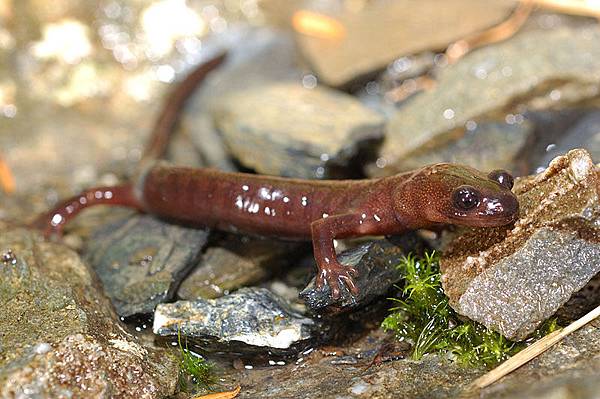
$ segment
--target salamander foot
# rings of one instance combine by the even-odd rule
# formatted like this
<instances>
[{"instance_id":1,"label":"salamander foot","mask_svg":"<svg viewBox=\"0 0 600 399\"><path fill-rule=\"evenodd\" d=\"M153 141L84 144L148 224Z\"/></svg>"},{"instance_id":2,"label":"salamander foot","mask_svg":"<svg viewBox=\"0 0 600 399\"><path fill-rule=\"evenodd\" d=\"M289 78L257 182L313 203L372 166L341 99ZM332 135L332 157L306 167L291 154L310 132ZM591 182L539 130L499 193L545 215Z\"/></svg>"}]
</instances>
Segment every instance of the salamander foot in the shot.
<instances>
[{"instance_id":1,"label":"salamander foot","mask_svg":"<svg viewBox=\"0 0 600 399\"><path fill-rule=\"evenodd\" d=\"M330 286L332 298L336 300L340 298L341 289L341 285L344 284L353 296L358 294L358 289L355 284L353 278L358 276L357 270L351 267L338 264L333 265L331 264L326 266L328 267L321 268L316 281L316 287L321 288L325 285Z\"/></svg>"}]
</instances>

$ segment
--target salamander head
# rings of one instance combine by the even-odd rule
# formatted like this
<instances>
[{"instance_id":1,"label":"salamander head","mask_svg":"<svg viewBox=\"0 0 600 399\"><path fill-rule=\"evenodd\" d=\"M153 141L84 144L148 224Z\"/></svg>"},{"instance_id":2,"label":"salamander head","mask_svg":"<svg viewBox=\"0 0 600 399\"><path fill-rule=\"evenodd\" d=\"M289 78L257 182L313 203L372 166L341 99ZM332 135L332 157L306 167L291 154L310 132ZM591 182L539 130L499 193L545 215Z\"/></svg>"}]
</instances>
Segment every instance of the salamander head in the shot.
<instances>
[{"instance_id":1,"label":"salamander head","mask_svg":"<svg viewBox=\"0 0 600 399\"><path fill-rule=\"evenodd\" d=\"M475 169L465 166L453 164L436 164L424 168L419 172L412 176L408 183L408 191L412 191L413 205L420 216L430 222L481 227L488 226L499 226L511 223L518 217L519 206L517 198L511 191L513 184L513 178L507 171L496 170L486 175Z\"/></svg>"}]
</instances>

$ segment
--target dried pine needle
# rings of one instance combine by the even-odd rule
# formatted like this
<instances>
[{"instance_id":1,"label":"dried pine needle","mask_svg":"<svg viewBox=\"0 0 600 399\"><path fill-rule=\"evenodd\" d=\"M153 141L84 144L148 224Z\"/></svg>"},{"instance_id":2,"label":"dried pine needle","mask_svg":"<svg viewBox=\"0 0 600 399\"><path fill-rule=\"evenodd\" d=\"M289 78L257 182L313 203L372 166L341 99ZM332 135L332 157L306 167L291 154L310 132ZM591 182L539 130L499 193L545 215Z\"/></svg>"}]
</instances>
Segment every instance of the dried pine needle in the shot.
<instances>
[{"instance_id":1,"label":"dried pine needle","mask_svg":"<svg viewBox=\"0 0 600 399\"><path fill-rule=\"evenodd\" d=\"M216 393L200 396L194 397L194 399L232 399L236 397L239 393L242 387L238 386L234 389L235 390Z\"/></svg>"},{"instance_id":2,"label":"dried pine needle","mask_svg":"<svg viewBox=\"0 0 600 399\"><path fill-rule=\"evenodd\" d=\"M515 355L497 367L473 382L466 391L482 389L494 383L511 372L515 370L541 354L563 339L563 338L587 324L600 316L600 306L599 306L584 316L563 329L557 330L541 339Z\"/></svg>"},{"instance_id":3,"label":"dried pine needle","mask_svg":"<svg viewBox=\"0 0 600 399\"><path fill-rule=\"evenodd\" d=\"M600 18L600 3L596 0L532 0L538 6L549 10L567 14L585 16Z\"/></svg>"}]
</instances>

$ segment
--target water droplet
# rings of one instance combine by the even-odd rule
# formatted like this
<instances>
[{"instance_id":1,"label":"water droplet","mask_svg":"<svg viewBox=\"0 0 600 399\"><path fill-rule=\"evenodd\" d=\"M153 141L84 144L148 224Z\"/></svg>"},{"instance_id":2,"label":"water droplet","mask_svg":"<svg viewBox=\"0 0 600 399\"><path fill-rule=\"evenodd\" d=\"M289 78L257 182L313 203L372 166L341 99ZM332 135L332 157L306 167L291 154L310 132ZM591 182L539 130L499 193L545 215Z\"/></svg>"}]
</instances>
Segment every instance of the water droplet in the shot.
<instances>
[{"instance_id":1,"label":"water droplet","mask_svg":"<svg viewBox=\"0 0 600 399\"><path fill-rule=\"evenodd\" d=\"M486 79L488 75L488 73L486 69L482 67L478 67L475 71L475 76L479 79Z\"/></svg>"},{"instance_id":2,"label":"water droplet","mask_svg":"<svg viewBox=\"0 0 600 399\"><path fill-rule=\"evenodd\" d=\"M367 94L372 95L376 95L378 94L380 90L379 85L377 82L373 81L369 82L368 82L365 89L366 89Z\"/></svg>"},{"instance_id":3,"label":"water droplet","mask_svg":"<svg viewBox=\"0 0 600 399\"><path fill-rule=\"evenodd\" d=\"M391 69L393 73L399 74L405 72L411 67L413 62L411 58L407 57L401 57L403 58L396 59L391 65Z\"/></svg>"},{"instance_id":4,"label":"water droplet","mask_svg":"<svg viewBox=\"0 0 600 399\"><path fill-rule=\"evenodd\" d=\"M7 104L2 106L2 113L5 117L9 118L13 118L15 117L17 113L17 109L16 105L12 104Z\"/></svg>"},{"instance_id":5,"label":"water droplet","mask_svg":"<svg viewBox=\"0 0 600 399\"><path fill-rule=\"evenodd\" d=\"M170 65L161 65L156 68L156 72L155 73L158 80L165 83L172 83L175 78L175 72L174 68Z\"/></svg>"},{"instance_id":6,"label":"water droplet","mask_svg":"<svg viewBox=\"0 0 600 399\"><path fill-rule=\"evenodd\" d=\"M477 124L475 121L471 120L470 120L465 123L465 125L466 129L471 132L476 130L477 126Z\"/></svg>"},{"instance_id":7,"label":"water droplet","mask_svg":"<svg viewBox=\"0 0 600 399\"><path fill-rule=\"evenodd\" d=\"M58 214L54 214L51 220L51 224L54 228L63 222L63 218L62 215Z\"/></svg>"},{"instance_id":8,"label":"water droplet","mask_svg":"<svg viewBox=\"0 0 600 399\"><path fill-rule=\"evenodd\" d=\"M449 108L443 111L443 115L445 119L449 120L454 118L455 114L454 110L453 110Z\"/></svg>"},{"instance_id":9,"label":"water droplet","mask_svg":"<svg viewBox=\"0 0 600 399\"><path fill-rule=\"evenodd\" d=\"M376 161L376 166L379 168L384 168L387 164L387 159L383 157L379 157Z\"/></svg>"},{"instance_id":10,"label":"water droplet","mask_svg":"<svg viewBox=\"0 0 600 399\"><path fill-rule=\"evenodd\" d=\"M17 263L17 259L15 254L14 253L10 248L3 253L1 258L3 263L6 265L14 265Z\"/></svg>"},{"instance_id":11,"label":"water droplet","mask_svg":"<svg viewBox=\"0 0 600 399\"><path fill-rule=\"evenodd\" d=\"M302 80L302 84L304 88L310 89L314 89L317 85L317 80L316 76L311 74L308 74L303 76Z\"/></svg>"}]
</instances>

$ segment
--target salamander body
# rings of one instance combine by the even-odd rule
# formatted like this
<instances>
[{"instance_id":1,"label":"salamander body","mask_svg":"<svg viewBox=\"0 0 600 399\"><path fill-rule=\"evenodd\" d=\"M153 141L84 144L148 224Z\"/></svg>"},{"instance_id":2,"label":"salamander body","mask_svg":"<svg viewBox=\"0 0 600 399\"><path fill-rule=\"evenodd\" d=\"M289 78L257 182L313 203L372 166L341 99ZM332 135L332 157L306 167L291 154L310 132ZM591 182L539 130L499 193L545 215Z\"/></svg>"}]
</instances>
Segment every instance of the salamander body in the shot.
<instances>
[{"instance_id":1,"label":"salamander body","mask_svg":"<svg viewBox=\"0 0 600 399\"><path fill-rule=\"evenodd\" d=\"M317 286L330 285L333 297L339 297L341 285L345 284L352 293L358 292L352 278L356 271L337 262L333 239L371 235L392 235L415 229L450 224L486 227L510 224L518 215L518 201L511 191L513 179L506 171L495 171L485 174L466 166L451 164L435 164L414 171L383 178L359 180L302 180L243 173L232 173L209 169L172 166L157 159L163 154L180 108L206 74L222 61L222 57L201 66L175 89L158 120L139 172L132 182L121 186L93 188L63 202L34 222L34 226L44 229L46 234L61 233L63 226L84 208L101 204L125 206L176 221L228 231L297 240L312 240L318 272Z\"/></svg>"}]
</instances>

